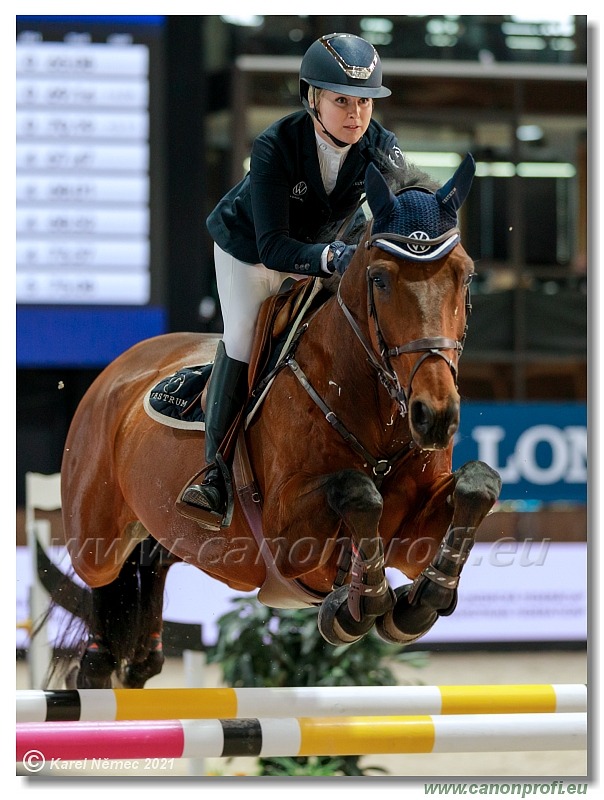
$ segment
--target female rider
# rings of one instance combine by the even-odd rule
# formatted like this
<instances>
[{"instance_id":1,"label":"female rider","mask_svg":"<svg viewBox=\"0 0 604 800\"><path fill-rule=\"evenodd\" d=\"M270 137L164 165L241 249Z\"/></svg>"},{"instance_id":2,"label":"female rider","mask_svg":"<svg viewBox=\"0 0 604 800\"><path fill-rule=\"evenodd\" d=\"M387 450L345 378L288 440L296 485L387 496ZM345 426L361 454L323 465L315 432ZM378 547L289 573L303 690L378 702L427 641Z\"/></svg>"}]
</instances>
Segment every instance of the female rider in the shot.
<instances>
[{"instance_id":1,"label":"female rider","mask_svg":"<svg viewBox=\"0 0 604 800\"><path fill-rule=\"evenodd\" d=\"M208 466L203 483L190 485L182 494L182 501L222 517L226 507L226 487L215 457L226 433L248 394L247 376L254 330L260 305L267 297L276 294L285 279L343 273L356 249L339 241L317 243L320 230L345 220L357 208L363 194L365 169L371 161L384 170L387 158L396 165L404 161L395 136L372 119L374 99L392 94L383 84L380 58L370 42L351 34L333 33L316 40L303 56L299 75L300 97L305 110L289 114L258 135L252 145L250 169L245 178L226 194L206 220L213 242L218 293L223 316L224 332L217 350L206 402L205 427L205 461Z\"/></svg>"}]
</instances>

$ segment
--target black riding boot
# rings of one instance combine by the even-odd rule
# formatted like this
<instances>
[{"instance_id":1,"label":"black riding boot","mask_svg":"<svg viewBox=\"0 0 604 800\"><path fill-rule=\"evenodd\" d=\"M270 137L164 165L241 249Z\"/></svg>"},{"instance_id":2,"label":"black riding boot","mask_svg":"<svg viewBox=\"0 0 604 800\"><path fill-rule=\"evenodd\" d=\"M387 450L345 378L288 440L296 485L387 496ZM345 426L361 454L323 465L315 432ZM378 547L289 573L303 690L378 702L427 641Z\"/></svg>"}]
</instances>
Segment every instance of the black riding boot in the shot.
<instances>
[{"instance_id":1,"label":"black riding boot","mask_svg":"<svg viewBox=\"0 0 604 800\"><path fill-rule=\"evenodd\" d=\"M226 489L220 468L216 464L216 454L236 415L247 398L248 382L248 364L228 357L221 339L218 346L208 389L205 418L205 463L213 465L206 473L203 483L190 485L182 495L182 502L218 513L225 513L227 497Z\"/></svg>"}]
</instances>

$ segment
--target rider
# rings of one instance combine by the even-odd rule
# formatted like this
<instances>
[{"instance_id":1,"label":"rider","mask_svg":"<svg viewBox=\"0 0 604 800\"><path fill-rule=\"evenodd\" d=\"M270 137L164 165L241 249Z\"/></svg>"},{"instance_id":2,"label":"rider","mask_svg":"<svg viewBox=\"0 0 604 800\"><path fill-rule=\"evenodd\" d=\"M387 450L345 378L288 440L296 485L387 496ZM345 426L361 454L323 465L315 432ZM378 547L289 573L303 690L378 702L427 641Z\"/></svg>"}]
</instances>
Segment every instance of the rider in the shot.
<instances>
[{"instance_id":1,"label":"rider","mask_svg":"<svg viewBox=\"0 0 604 800\"><path fill-rule=\"evenodd\" d=\"M245 178L226 194L207 218L207 227L213 239L217 287L223 316L224 334L218 346L208 390L205 418L205 461L210 466L202 483L189 486L182 495L183 502L223 515L227 500L224 480L215 458L224 437L247 396L247 376L256 319L263 300L277 293L286 277L300 278L344 272L356 249L340 241L317 243L320 229L343 222L357 208L363 194L365 169L371 161L384 170L387 158L397 166L404 160L394 134L372 119L374 100L392 94L383 84L380 58L371 43L357 36L340 32L322 36L309 47L302 60L299 75L300 99L305 109L284 117L262 132L252 144L250 171Z\"/></svg>"}]
</instances>

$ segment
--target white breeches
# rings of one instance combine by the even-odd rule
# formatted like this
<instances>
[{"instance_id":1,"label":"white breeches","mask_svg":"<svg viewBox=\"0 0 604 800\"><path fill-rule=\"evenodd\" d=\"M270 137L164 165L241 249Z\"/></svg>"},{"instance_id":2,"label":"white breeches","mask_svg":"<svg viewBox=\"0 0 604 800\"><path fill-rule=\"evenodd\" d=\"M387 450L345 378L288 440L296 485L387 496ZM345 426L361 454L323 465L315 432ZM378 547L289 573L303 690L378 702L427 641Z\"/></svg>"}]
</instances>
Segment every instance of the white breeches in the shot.
<instances>
[{"instance_id":1,"label":"white breeches","mask_svg":"<svg viewBox=\"0 0 604 800\"><path fill-rule=\"evenodd\" d=\"M218 293L222 312L224 329L223 340L226 352L230 358L249 363L255 326L259 310L264 300L277 293L285 280L290 277L297 280L307 276L280 272L266 268L263 264L250 264L239 261L214 244L215 267Z\"/></svg>"}]
</instances>

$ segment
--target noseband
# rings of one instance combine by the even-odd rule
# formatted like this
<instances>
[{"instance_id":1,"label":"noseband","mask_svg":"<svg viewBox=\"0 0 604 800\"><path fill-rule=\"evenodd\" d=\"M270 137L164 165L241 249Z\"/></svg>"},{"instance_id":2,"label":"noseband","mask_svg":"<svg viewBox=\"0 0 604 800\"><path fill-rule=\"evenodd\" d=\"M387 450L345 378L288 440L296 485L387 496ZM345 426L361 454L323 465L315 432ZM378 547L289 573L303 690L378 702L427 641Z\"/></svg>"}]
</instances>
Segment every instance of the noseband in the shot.
<instances>
[{"instance_id":1,"label":"noseband","mask_svg":"<svg viewBox=\"0 0 604 800\"><path fill-rule=\"evenodd\" d=\"M401 345L390 347L386 344L380 326L375 303L373 285L367 268L367 299L369 315L374 321L376 336L380 350L379 359L340 295L340 285L338 285L337 297L338 303L357 338L367 353L370 362L377 372L379 380L399 407L401 416L405 417L408 411L413 379L423 362L433 356L441 357L449 367L457 387L458 368L456 363L442 351L447 350L454 350L458 361L463 351L467 330L467 324L461 341L441 336L417 339ZM406 388L402 387L390 359L397 356L412 353L423 353L411 369ZM365 244L366 250L378 245L377 241L382 241L396 248L397 241L417 245L419 240L410 237L389 233L370 235ZM456 228L434 239L421 239L421 246L441 245L459 233ZM471 310L469 284L466 290L466 317Z\"/></svg>"}]
</instances>

